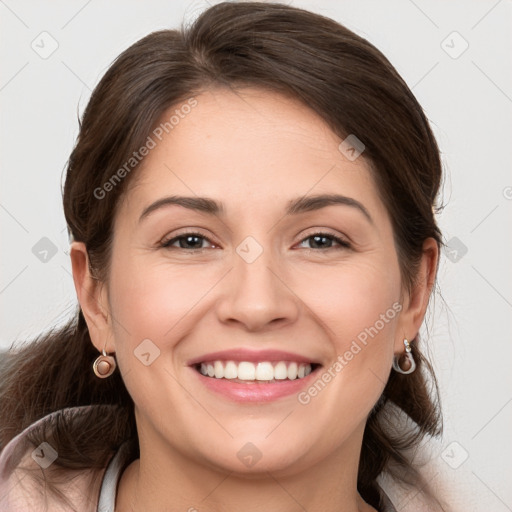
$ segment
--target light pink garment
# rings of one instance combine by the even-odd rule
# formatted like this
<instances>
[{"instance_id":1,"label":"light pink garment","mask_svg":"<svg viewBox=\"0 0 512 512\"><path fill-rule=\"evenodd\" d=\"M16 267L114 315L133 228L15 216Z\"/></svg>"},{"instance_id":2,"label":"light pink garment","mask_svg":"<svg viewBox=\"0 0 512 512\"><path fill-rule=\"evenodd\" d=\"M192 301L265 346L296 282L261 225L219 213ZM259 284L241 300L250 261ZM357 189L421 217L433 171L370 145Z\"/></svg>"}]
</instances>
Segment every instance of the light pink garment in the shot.
<instances>
[{"instance_id":1,"label":"light pink garment","mask_svg":"<svg viewBox=\"0 0 512 512\"><path fill-rule=\"evenodd\" d=\"M27 438L27 434L36 427L49 422L57 414L62 414L63 410L70 415L89 410L92 406L73 407L49 414L29 426L10 441L4 448L0 454L0 512L69 512L73 510L77 512L97 512L99 496L105 468L92 470L65 470L62 476L59 472L59 488L72 506L65 504L51 493L45 491L44 481L34 477L55 476L54 470L58 465L54 463L58 455L50 444L42 444L38 447L34 446ZM91 487L91 478L94 474L96 484ZM32 469L34 473L24 471L21 467Z\"/></svg>"}]
</instances>

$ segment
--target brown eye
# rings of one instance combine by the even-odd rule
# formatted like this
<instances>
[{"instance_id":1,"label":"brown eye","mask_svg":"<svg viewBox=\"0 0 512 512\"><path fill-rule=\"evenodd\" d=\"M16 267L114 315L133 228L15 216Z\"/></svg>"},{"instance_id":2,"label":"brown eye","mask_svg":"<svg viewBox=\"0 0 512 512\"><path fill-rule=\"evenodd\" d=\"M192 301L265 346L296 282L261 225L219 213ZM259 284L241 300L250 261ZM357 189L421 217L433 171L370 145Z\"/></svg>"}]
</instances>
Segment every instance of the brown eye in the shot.
<instances>
[{"instance_id":1,"label":"brown eye","mask_svg":"<svg viewBox=\"0 0 512 512\"><path fill-rule=\"evenodd\" d=\"M330 249L332 248L336 249L337 247L333 245L333 241L334 242L343 248L350 248L350 244L345 240L332 234L326 233L314 233L302 240L301 244L306 241L311 240L309 249Z\"/></svg>"},{"instance_id":2,"label":"brown eye","mask_svg":"<svg viewBox=\"0 0 512 512\"><path fill-rule=\"evenodd\" d=\"M197 250L203 249L203 241L207 241L211 243L207 238L199 233L185 233L178 236L172 238L166 241L165 240L160 243L161 247L165 248ZM178 241L178 246L174 247L172 246Z\"/></svg>"}]
</instances>

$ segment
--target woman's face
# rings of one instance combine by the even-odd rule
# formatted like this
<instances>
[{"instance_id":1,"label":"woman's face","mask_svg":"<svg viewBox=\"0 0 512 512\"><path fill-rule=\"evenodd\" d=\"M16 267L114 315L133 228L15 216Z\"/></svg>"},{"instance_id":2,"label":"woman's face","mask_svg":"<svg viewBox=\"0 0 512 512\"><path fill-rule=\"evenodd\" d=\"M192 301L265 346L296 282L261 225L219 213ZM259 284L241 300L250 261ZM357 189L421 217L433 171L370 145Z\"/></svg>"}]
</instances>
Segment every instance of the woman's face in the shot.
<instances>
[{"instance_id":1,"label":"woman's face","mask_svg":"<svg viewBox=\"0 0 512 512\"><path fill-rule=\"evenodd\" d=\"M415 336L405 314L407 295L403 289L390 220L363 156L338 149L341 141L314 112L290 98L256 89L243 89L238 95L222 88L198 94L194 100L173 107L163 121L180 112L166 127L150 134L149 150L116 213L111 271L103 299L111 317L108 351L115 352L119 370L134 401L141 446L185 458L192 463L244 473L272 471L274 475L294 473L330 457L359 450L366 417L381 394L389 375L393 354L403 350L402 338ZM105 339L96 339L95 343L101 351Z\"/></svg>"}]
</instances>

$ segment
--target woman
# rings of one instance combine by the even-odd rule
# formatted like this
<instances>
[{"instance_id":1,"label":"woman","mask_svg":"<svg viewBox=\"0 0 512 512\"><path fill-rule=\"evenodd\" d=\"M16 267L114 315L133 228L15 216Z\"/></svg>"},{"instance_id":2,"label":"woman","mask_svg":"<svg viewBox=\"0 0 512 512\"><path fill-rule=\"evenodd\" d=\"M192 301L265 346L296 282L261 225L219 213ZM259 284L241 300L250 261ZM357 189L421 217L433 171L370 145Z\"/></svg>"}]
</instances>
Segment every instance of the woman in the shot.
<instances>
[{"instance_id":1,"label":"woman","mask_svg":"<svg viewBox=\"0 0 512 512\"><path fill-rule=\"evenodd\" d=\"M210 7L188 28L151 33L121 54L97 86L83 115L78 140L69 160L64 191L64 210L72 239L70 255L80 308L67 326L44 335L3 362L0 395L2 411L0 510L99 510L103 511L258 510L397 511L381 482L387 475L423 497L424 510L441 509L437 498L408 456L424 437L442 432L435 377L420 350L418 335L435 281L441 236L432 212L442 176L439 151L423 110L394 68L374 46L331 19L282 4L229 2ZM418 500L412 500L409 509L421 510Z\"/></svg>"}]
</instances>

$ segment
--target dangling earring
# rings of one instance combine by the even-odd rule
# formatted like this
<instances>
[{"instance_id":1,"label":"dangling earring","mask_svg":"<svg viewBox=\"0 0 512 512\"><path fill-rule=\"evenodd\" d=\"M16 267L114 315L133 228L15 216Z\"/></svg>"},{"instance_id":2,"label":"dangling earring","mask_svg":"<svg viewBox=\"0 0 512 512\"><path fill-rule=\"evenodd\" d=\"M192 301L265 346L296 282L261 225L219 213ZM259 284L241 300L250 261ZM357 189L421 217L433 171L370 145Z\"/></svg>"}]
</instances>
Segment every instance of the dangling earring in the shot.
<instances>
[{"instance_id":1,"label":"dangling earring","mask_svg":"<svg viewBox=\"0 0 512 512\"><path fill-rule=\"evenodd\" d=\"M398 356L394 356L392 365L394 370L402 374L408 374L412 373L416 369L416 365L415 361L411 352L412 351L410 343L405 337L403 342L405 346L405 353ZM401 362L405 364L406 369L402 369L400 365Z\"/></svg>"},{"instance_id":2,"label":"dangling earring","mask_svg":"<svg viewBox=\"0 0 512 512\"><path fill-rule=\"evenodd\" d=\"M117 365L114 357L106 354L104 347L101 355L97 357L93 364L93 370L96 375L101 378L106 378L110 376L115 370Z\"/></svg>"}]
</instances>

